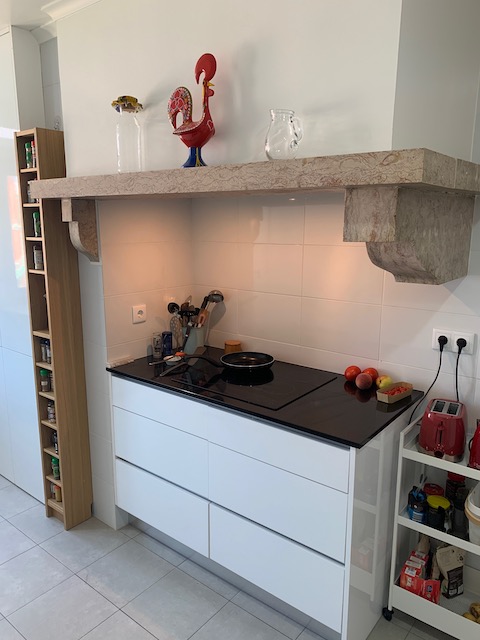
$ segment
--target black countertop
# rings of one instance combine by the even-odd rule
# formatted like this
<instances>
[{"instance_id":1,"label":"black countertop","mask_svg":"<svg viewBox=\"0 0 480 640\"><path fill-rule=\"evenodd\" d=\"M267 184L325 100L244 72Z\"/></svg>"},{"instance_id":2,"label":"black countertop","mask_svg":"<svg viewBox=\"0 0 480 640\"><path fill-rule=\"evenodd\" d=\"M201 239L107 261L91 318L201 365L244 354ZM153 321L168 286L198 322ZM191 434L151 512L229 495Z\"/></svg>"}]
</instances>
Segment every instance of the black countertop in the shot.
<instances>
[{"instance_id":1,"label":"black countertop","mask_svg":"<svg viewBox=\"0 0 480 640\"><path fill-rule=\"evenodd\" d=\"M299 392L305 395L276 410L260 406L254 398L259 389L268 389L268 384L263 387L252 386L252 393L250 398L248 385L243 387L243 396L251 401L242 400L237 397L229 397L212 390L185 382L179 370L163 377L158 376L167 368L164 363L151 365L151 357L145 357L123 365L107 368L113 375L160 388L173 393L238 413L267 420L271 422L338 443L359 448L364 445L422 397L422 392L414 390L412 396L392 404L377 402L375 390L360 391L351 383L346 382L343 375L276 361L269 372L261 375L280 378L291 377L293 387L298 386ZM219 349L208 347L204 354L218 361L223 352Z\"/></svg>"}]
</instances>

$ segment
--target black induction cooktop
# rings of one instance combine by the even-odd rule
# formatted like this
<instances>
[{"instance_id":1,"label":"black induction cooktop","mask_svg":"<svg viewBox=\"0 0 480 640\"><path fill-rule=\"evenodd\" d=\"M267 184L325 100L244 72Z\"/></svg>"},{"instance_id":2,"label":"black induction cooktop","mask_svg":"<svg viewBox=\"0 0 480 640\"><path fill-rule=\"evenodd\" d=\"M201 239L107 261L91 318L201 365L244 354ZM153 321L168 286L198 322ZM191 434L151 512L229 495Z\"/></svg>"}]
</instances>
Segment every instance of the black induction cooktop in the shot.
<instances>
[{"instance_id":1,"label":"black induction cooktop","mask_svg":"<svg viewBox=\"0 0 480 640\"><path fill-rule=\"evenodd\" d=\"M183 385L185 390L193 392L201 390L207 390L219 396L231 398L250 404L276 411L301 398L335 379L336 375L328 372L308 369L276 361L270 369L262 369L258 371L234 371L227 369L220 369L203 360L198 359L196 363L187 365L182 373L171 376L172 380Z\"/></svg>"}]
</instances>

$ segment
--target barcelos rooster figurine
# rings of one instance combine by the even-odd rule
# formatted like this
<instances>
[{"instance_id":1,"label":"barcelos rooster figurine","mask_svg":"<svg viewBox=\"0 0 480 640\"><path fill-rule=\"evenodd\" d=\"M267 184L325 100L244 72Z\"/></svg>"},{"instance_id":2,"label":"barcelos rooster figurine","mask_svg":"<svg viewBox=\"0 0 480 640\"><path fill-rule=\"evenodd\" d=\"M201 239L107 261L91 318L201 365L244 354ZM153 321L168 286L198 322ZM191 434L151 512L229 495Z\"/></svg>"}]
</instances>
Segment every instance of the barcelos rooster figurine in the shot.
<instances>
[{"instance_id":1,"label":"barcelos rooster figurine","mask_svg":"<svg viewBox=\"0 0 480 640\"><path fill-rule=\"evenodd\" d=\"M201 74L204 73L203 84L203 112L200 121L192 121L192 113L193 107L191 93L186 87L178 87L172 94L168 103L168 115L174 129L174 134L179 136L184 144L191 149L188 160L184 163L182 167L206 166L200 154L202 147L213 137L215 130L209 107L209 98L213 96L215 92L210 88L214 85L210 82L216 73L216 59L211 53L205 53L198 60L195 69L195 77L198 85ZM181 125L177 127L177 114L182 114L183 121Z\"/></svg>"}]
</instances>

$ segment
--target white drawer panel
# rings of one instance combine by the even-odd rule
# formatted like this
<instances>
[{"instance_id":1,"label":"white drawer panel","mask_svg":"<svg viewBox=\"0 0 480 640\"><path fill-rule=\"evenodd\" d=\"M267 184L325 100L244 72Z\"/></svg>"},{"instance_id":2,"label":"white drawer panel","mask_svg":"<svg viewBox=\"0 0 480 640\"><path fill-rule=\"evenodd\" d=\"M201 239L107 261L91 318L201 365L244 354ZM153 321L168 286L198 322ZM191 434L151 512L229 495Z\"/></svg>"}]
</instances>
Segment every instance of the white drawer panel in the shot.
<instances>
[{"instance_id":1,"label":"white drawer panel","mask_svg":"<svg viewBox=\"0 0 480 640\"><path fill-rule=\"evenodd\" d=\"M344 567L327 558L218 507L211 505L210 514L210 558L334 630L340 633L341 627L344 586Z\"/></svg>"},{"instance_id":2,"label":"white drawer panel","mask_svg":"<svg viewBox=\"0 0 480 640\"><path fill-rule=\"evenodd\" d=\"M209 407L208 423L210 430L209 441L294 473L347 493L349 485L349 448L326 443L313 438L228 412L223 410L216 410Z\"/></svg>"},{"instance_id":3,"label":"white drawer panel","mask_svg":"<svg viewBox=\"0 0 480 640\"><path fill-rule=\"evenodd\" d=\"M345 559L347 507L347 494L325 486L215 445L210 445L210 463L209 496L212 501L341 562Z\"/></svg>"},{"instance_id":4,"label":"white drawer panel","mask_svg":"<svg viewBox=\"0 0 480 640\"><path fill-rule=\"evenodd\" d=\"M115 455L168 480L203 496L208 496L208 442L202 439L181 431L119 408L113 406Z\"/></svg>"},{"instance_id":5,"label":"white drawer panel","mask_svg":"<svg viewBox=\"0 0 480 640\"><path fill-rule=\"evenodd\" d=\"M208 557L209 545L209 527L208 522L209 502L129 464L121 460L116 460L116 504L129 513L184 544Z\"/></svg>"},{"instance_id":6,"label":"white drawer panel","mask_svg":"<svg viewBox=\"0 0 480 640\"><path fill-rule=\"evenodd\" d=\"M157 388L150 387L137 382L112 376L112 399L113 405L126 410L187 432L202 438L207 438L208 428L208 420L206 414L208 407L199 402L170 393Z\"/></svg>"}]
</instances>

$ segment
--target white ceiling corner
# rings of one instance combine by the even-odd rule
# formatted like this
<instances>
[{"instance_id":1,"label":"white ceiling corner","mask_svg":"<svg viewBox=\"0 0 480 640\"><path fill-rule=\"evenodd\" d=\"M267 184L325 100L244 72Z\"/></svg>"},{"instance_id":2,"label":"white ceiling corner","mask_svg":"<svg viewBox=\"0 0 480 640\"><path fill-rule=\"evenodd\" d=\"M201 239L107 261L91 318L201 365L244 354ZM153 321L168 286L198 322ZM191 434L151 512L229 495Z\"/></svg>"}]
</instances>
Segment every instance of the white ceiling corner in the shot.
<instances>
[{"instance_id":1,"label":"white ceiling corner","mask_svg":"<svg viewBox=\"0 0 480 640\"><path fill-rule=\"evenodd\" d=\"M53 21L61 19L79 11L102 0L53 0L53 1L42 6L41 9L52 18Z\"/></svg>"}]
</instances>

